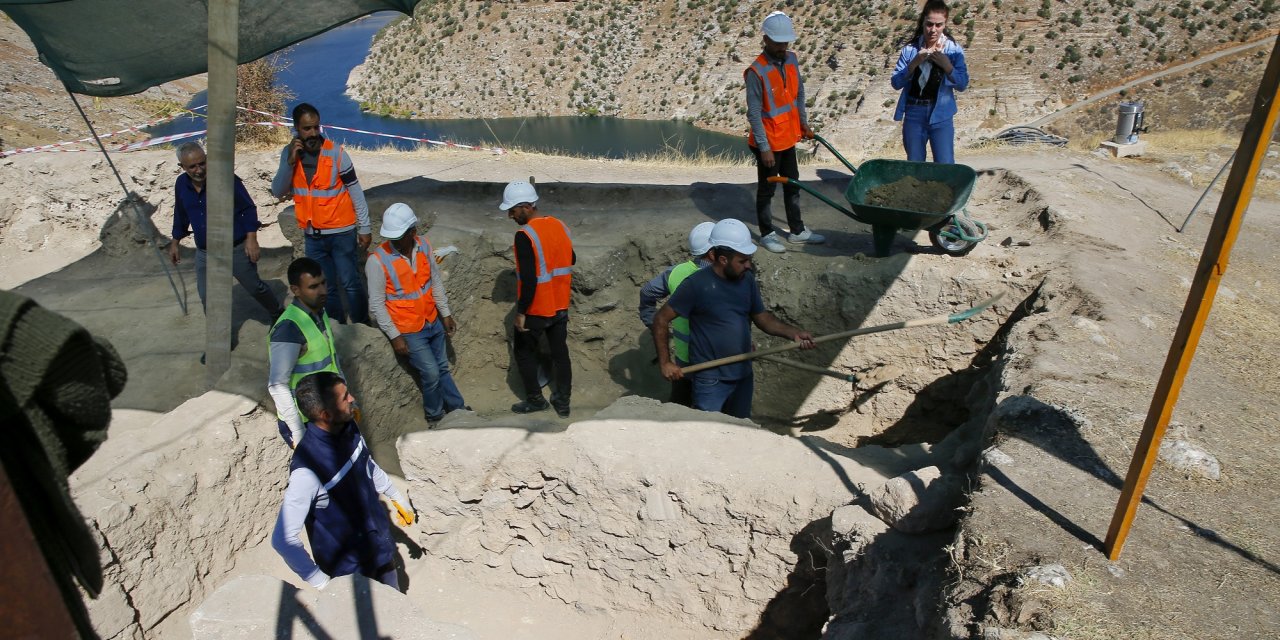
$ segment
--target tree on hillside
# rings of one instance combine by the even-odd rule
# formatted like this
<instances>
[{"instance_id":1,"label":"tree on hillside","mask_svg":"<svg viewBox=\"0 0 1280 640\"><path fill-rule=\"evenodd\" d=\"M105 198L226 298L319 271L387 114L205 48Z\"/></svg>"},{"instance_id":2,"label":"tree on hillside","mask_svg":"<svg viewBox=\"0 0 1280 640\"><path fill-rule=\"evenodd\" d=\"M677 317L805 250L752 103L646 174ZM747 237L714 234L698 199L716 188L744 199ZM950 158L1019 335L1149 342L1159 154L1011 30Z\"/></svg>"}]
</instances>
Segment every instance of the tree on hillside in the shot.
<instances>
[{"instance_id":1,"label":"tree on hillside","mask_svg":"<svg viewBox=\"0 0 1280 640\"><path fill-rule=\"evenodd\" d=\"M288 115L284 112L286 103L295 96L277 81L277 76L285 67L278 56L269 56L238 66L237 71L237 106L273 114ZM247 123L262 122L271 118L261 114L239 109L236 122L241 125L237 128L236 143L284 144L292 135L288 128L256 126Z\"/></svg>"}]
</instances>

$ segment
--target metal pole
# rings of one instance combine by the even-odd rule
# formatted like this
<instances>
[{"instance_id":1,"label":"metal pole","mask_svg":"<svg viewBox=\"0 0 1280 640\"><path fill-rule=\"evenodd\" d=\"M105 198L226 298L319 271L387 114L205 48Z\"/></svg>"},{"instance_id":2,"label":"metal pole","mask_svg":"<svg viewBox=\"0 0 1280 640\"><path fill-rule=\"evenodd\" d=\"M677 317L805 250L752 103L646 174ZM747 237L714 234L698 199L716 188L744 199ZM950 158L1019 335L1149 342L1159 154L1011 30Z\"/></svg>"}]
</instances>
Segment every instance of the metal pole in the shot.
<instances>
[{"instance_id":1,"label":"metal pole","mask_svg":"<svg viewBox=\"0 0 1280 640\"><path fill-rule=\"evenodd\" d=\"M230 355L232 308L232 256L233 246L235 102L236 98L236 69L238 53L238 0L208 0L208 78L207 188L206 350L206 366L207 382L211 388L230 367Z\"/></svg>"},{"instance_id":2,"label":"metal pole","mask_svg":"<svg viewBox=\"0 0 1280 640\"><path fill-rule=\"evenodd\" d=\"M1191 363L1221 278L1226 272L1230 253L1252 195L1257 175L1276 125L1280 92L1280 41L1276 42L1258 92L1251 117L1246 127L1215 218L1207 239L1186 306L1175 334L1121 493L1104 545L1108 558L1113 561L1118 559L1131 526L1187 371Z\"/></svg>"}]
</instances>

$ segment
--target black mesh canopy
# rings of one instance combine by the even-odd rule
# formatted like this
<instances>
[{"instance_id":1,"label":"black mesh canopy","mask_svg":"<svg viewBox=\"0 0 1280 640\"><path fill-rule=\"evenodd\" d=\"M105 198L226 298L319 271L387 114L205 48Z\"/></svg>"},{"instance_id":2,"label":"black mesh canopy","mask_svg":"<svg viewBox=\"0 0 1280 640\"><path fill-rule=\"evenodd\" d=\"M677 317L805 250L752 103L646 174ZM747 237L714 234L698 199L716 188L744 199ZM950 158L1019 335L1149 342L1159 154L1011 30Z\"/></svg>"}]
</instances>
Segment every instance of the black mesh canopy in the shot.
<instances>
[{"instance_id":1,"label":"black mesh canopy","mask_svg":"<svg viewBox=\"0 0 1280 640\"><path fill-rule=\"evenodd\" d=\"M117 96L133 94L165 82L207 71L208 3L197 0L0 0L0 7L30 36L42 59L73 92L93 96ZM419 0L239 0L238 63L248 62L370 13L389 10L410 14Z\"/></svg>"}]
</instances>

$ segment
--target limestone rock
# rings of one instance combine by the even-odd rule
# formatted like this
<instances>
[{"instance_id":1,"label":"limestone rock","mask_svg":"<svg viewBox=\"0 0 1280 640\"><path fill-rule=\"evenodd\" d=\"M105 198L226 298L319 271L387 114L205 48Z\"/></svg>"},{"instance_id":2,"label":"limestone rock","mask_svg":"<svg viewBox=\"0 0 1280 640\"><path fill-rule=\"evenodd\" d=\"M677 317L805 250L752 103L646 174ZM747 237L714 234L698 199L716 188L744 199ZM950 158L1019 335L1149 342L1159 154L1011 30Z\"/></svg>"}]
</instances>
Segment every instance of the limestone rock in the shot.
<instances>
[{"instance_id":1,"label":"limestone rock","mask_svg":"<svg viewBox=\"0 0 1280 640\"><path fill-rule=\"evenodd\" d=\"M1215 481L1220 479L1220 465L1217 458L1198 445L1188 440L1175 437L1167 437L1161 444L1158 455L1159 460L1188 475L1204 478Z\"/></svg>"},{"instance_id":2,"label":"limestone rock","mask_svg":"<svg viewBox=\"0 0 1280 640\"><path fill-rule=\"evenodd\" d=\"M395 638L399 640L470 640L475 636L465 628L433 622L414 606L407 596L388 586L361 576L345 576L332 579L323 590L300 589L273 577L261 575L246 575L234 579L219 587L188 619L193 640L222 640L285 637L299 639L350 638Z\"/></svg>"},{"instance_id":3,"label":"limestone rock","mask_svg":"<svg viewBox=\"0 0 1280 640\"><path fill-rule=\"evenodd\" d=\"M937 467L926 467L891 479L880 488L870 493L870 511L886 523L905 533L919 533L944 529L952 525L958 517L956 509L962 496L961 487L957 478L949 476L945 478Z\"/></svg>"},{"instance_id":4,"label":"limestone rock","mask_svg":"<svg viewBox=\"0 0 1280 640\"><path fill-rule=\"evenodd\" d=\"M1060 588L1064 587L1072 581L1072 576L1061 564L1038 565L1030 568L1024 573L1027 580L1036 582L1046 585Z\"/></svg>"},{"instance_id":5,"label":"limestone rock","mask_svg":"<svg viewBox=\"0 0 1280 640\"><path fill-rule=\"evenodd\" d=\"M833 509L853 501L858 483L872 487L883 481L882 468L858 461L859 456L878 456L898 474L918 464L873 446L824 459L798 439L777 435L744 421L629 396L598 413L593 420L575 423L560 433L540 433L508 428L456 429L409 434L399 440L400 460L423 522L449 522L443 533L421 534L418 541L427 551L475 568L476 580L507 588L535 589L574 605L671 616L721 630L745 632L757 624L762 611L788 585L788 577L810 552L823 556L815 542ZM478 503L464 499L484 495Z\"/></svg>"}]
</instances>

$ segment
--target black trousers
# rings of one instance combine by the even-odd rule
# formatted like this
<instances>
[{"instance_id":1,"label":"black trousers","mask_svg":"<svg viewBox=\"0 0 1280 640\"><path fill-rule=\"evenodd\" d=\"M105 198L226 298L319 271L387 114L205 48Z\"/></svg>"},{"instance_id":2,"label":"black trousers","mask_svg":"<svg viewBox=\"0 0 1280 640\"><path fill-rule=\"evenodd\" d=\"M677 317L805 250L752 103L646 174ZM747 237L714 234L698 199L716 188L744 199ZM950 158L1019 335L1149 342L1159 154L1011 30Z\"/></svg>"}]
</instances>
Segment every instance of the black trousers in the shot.
<instances>
[{"instance_id":1,"label":"black trousers","mask_svg":"<svg viewBox=\"0 0 1280 640\"><path fill-rule=\"evenodd\" d=\"M538 379L538 349L541 336L546 336L552 358L554 387L551 399L552 404L558 406L568 406L571 394L572 376L570 357L567 344L568 311L561 311L554 317L525 315L525 332L515 331L513 341L516 364L525 390L526 400L538 402L544 397Z\"/></svg>"},{"instance_id":2,"label":"black trousers","mask_svg":"<svg viewBox=\"0 0 1280 640\"><path fill-rule=\"evenodd\" d=\"M767 181L767 177L782 176L798 181L797 146L783 151L773 151L775 162L773 168L765 167L761 159L761 154L758 148L749 146L756 159L758 182L756 206L759 228L762 237L774 231L770 205L778 184ZM788 183L783 186L784 204L790 233L800 233L805 229L799 206L800 188L794 184Z\"/></svg>"}]
</instances>

